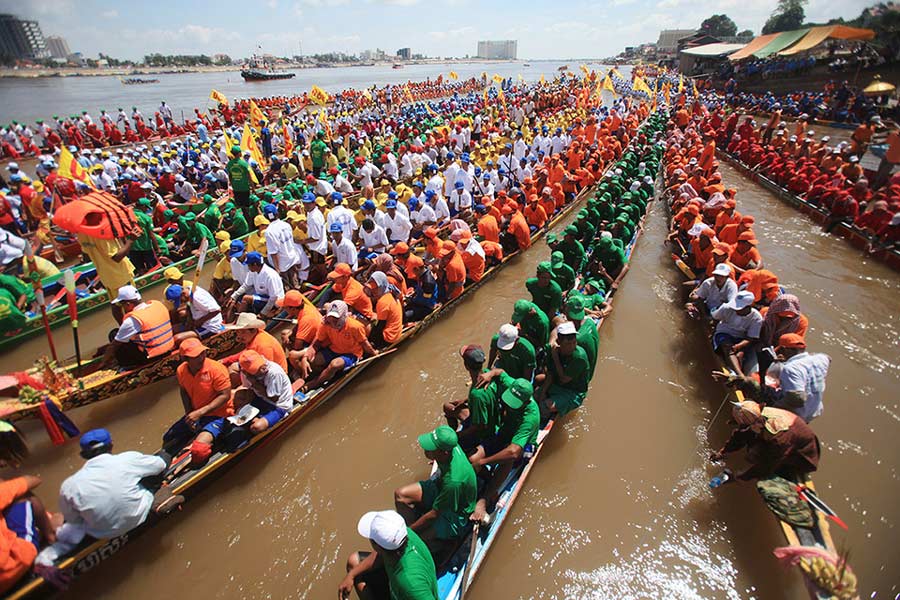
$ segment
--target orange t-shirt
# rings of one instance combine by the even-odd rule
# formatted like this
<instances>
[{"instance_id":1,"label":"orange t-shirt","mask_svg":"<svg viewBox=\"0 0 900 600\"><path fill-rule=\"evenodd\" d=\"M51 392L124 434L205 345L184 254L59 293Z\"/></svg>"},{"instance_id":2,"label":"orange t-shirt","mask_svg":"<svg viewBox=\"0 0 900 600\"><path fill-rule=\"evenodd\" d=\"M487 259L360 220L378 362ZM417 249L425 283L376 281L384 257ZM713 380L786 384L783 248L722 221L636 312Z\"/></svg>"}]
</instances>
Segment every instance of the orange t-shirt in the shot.
<instances>
[{"instance_id":1,"label":"orange t-shirt","mask_svg":"<svg viewBox=\"0 0 900 600\"><path fill-rule=\"evenodd\" d=\"M503 252L502 247L499 243L495 242L487 241L482 241L481 244L482 247L485 252L486 257L491 257L499 261L503 259Z\"/></svg>"},{"instance_id":2,"label":"orange t-shirt","mask_svg":"<svg viewBox=\"0 0 900 600\"><path fill-rule=\"evenodd\" d=\"M531 239L530 230L524 217L521 213L517 212L512 217L507 231L512 234L516 239L520 249L525 249L531 246Z\"/></svg>"},{"instance_id":3,"label":"orange t-shirt","mask_svg":"<svg viewBox=\"0 0 900 600\"><path fill-rule=\"evenodd\" d=\"M751 246L747 252L742 254L735 246L728 261L739 268L744 269L748 268L751 262L755 263L758 266L762 261L760 254L756 248Z\"/></svg>"},{"instance_id":4,"label":"orange t-shirt","mask_svg":"<svg viewBox=\"0 0 900 600\"><path fill-rule=\"evenodd\" d=\"M886 151L885 158L890 164L896 164L900 163L900 134L896 131L891 131L888 135L886 139L888 146L888 150Z\"/></svg>"},{"instance_id":5,"label":"orange t-shirt","mask_svg":"<svg viewBox=\"0 0 900 600\"><path fill-rule=\"evenodd\" d=\"M487 214L478 221L477 228L478 234L485 240L493 242L499 242L499 228L497 220L492 214Z\"/></svg>"},{"instance_id":6,"label":"orange t-shirt","mask_svg":"<svg viewBox=\"0 0 900 600\"><path fill-rule=\"evenodd\" d=\"M445 279L448 283L464 283L466 279L466 267L459 252L455 252L455 254L444 267ZM454 298L460 295L464 289L462 285L449 294L448 300Z\"/></svg>"},{"instance_id":7,"label":"orange t-shirt","mask_svg":"<svg viewBox=\"0 0 900 600\"><path fill-rule=\"evenodd\" d=\"M539 228L543 227L547 220L547 214L543 207L537 204L533 207L529 204L524 211L524 215L527 223L532 226Z\"/></svg>"},{"instance_id":8,"label":"orange t-shirt","mask_svg":"<svg viewBox=\"0 0 900 600\"><path fill-rule=\"evenodd\" d=\"M441 239L437 237L433 238L433 239L426 236L423 237L426 250L427 253L434 257L439 256L442 243L443 243Z\"/></svg>"},{"instance_id":9,"label":"orange t-shirt","mask_svg":"<svg viewBox=\"0 0 900 600\"><path fill-rule=\"evenodd\" d=\"M352 309L366 318L371 320L376 315L372 309L371 297L367 296L361 283L351 277L345 285L338 290L338 286L334 286L334 290L342 294L343 301Z\"/></svg>"},{"instance_id":10,"label":"orange t-shirt","mask_svg":"<svg viewBox=\"0 0 900 600\"><path fill-rule=\"evenodd\" d=\"M319 329L316 340L320 344L328 348L336 354L351 354L359 358L363 355L362 342L367 339L367 329L362 323L352 316L348 316L344 328L340 331L324 323Z\"/></svg>"},{"instance_id":11,"label":"orange t-shirt","mask_svg":"<svg viewBox=\"0 0 900 600\"><path fill-rule=\"evenodd\" d=\"M461 251L460 253L469 279L474 282L477 282L481 280L483 276L485 267L485 259L478 254L473 254L466 251Z\"/></svg>"},{"instance_id":12,"label":"orange t-shirt","mask_svg":"<svg viewBox=\"0 0 900 600\"><path fill-rule=\"evenodd\" d=\"M295 341L302 341L310 345L316 338L317 334L322 322L322 316L311 303L307 303L297 317L297 324L294 331L295 337Z\"/></svg>"},{"instance_id":13,"label":"orange t-shirt","mask_svg":"<svg viewBox=\"0 0 900 600\"><path fill-rule=\"evenodd\" d=\"M12 531L8 529L4 519L0 519L0 556L3 560L0 566L0 593L6 594L23 575L29 571L37 555L37 549L35 545L19 537ZM28 491L26 480L21 477L0 482L0 510L6 510Z\"/></svg>"},{"instance_id":14,"label":"orange t-shirt","mask_svg":"<svg viewBox=\"0 0 900 600\"><path fill-rule=\"evenodd\" d=\"M386 323L383 329L383 337L385 342L392 343L399 339L403 328L403 312L400 302L390 293L384 293L377 302L375 310L378 320Z\"/></svg>"},{"instance_id":15,"label":"orange t-shirt","mask_svg":"<svg viewBox=\"0 0 900 600\"><path fill-rule=\"evenodd\" d=\"M200 370L196 374L192 374L186 362L182 362L178 367L176 372L178 383L191 400L192 409L196 410L208 405L222 392L231 389L231 384L227 367L215 359L206 358ZM234 414L233 404L230 398L225 403L217 409L206 414L211 417L227 417Z\"/></svg>"},{"instance_id":16,"label":"orange t-shirt","mask_svg":"<svg viewBox=\"0 0 900 600\"><path fill-rule=\"evenodd\" d=\"M247 345L246 349L254 350L267 359L278 364L287 372L288 367L285 352L279 341L270 334L263 330L259 330L253 340Z\"/></svg>"}]
</instances>

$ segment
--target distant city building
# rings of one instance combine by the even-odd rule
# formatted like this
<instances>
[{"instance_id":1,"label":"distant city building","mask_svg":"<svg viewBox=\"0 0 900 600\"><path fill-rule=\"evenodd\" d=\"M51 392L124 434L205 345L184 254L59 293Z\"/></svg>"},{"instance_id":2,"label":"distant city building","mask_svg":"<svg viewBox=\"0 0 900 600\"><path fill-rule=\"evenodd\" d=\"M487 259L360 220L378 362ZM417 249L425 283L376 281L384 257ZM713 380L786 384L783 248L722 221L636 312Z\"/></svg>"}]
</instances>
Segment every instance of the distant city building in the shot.
<instances>
[{"instance_id":1,"label":"distant city building","mask_svg":"<svg viewBox=\"0 0 900 600\"><path fill-rule=\"evenodd\" d=\"M517 58L517 40L496 40L494 41L478 41L478 48L477 57L484 59L500 59L505 60Z\"/></svg>"},{"instance_id":2,"label":"distant city building","mask_svg":"<svg viewBox=\"0 0 900 600\"><path fill-rule=\"evenodd\" d=\"M43 34L37 21L23 20L10 14L0 14L0 55L18 59L41 59L50 57Z\"/></svg>"},{"instance_id":3,"label":"distant city building","mask_svg":"<svg viewBox=\"0 0 900 600\"><path fill-rule=\"evenodd\" d=\"M407 48L402 48L397 50L396 55L399 58L405 60L410 60L412 55L410 47L405 47Z\"/></svg>"},{"instance_id":4,"label":"distant city building","mask_svg":"<svg viewBox=\"0 0 900 600\"><path fill-rule=\"evenodd\" d=\"M656 50L658 54L675 54L678 49L678 41L683 38L691 36L698 32L694 29L675 29L671 30L662 30L656 45Z\"/></svg>"},{"instance_id":5,"label":"distant city building","mask_svg":"<svg viewBox=\"0 0 900 600\"><path fill-rule=\"evenodd\" d=\"M71 53L69 46L65 38L58 36L48 36L46 39L46 45L52 59L66 59Z\"/></svg>"}]
</instances>

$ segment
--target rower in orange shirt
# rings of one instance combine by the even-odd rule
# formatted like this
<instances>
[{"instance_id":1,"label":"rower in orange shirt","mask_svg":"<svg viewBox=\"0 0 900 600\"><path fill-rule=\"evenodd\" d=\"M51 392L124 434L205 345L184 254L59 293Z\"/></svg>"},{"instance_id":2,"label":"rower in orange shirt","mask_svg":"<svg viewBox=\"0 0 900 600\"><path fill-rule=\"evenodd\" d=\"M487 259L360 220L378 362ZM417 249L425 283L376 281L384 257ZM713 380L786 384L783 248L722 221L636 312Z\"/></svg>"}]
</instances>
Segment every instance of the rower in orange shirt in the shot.
<instances>
[{"instance_id":1,"label":"rower in orange shirt","mask_svg":"<svg viewBox=\"0 0 900 600\"><path fill-rule=\"evenodd\" d=\"M486 254L480 243L472 237L471 231L467 230L460 230L459 239L457 243L457 250L461 257L466 269L467 278L469 282L477 282L481 280L485 271L486 261Z\"/></svg>"},{"instance_id":2,"label":"rower in orange shirt","mask_svg":"<svg viewBox=\"0 0 900 600\"><path fill-rule=\"evenodd\" d=\"M441 249L442 241L438 236L438 229L432 226L425 229L423 233L426 255L436 258L439 258L441 254Z\"/></svg>"},{"instance_id":3,"label":"rower in orange shirt","mask_svg":"<svg viewBox=\"0 0 900 600\"><path fill-rule=\"evenodd\" d=\"M723 209L717 214L714 228L717 236L726 225L737 224L741 221L742 216L736 209L736 202L733 200L727 200Z\"/></svg>"},{"instance_id":4,"label":"rower in orange shirt","mask_svg":"<svg viewBox=\"0 0 900 600\"><path fill-rule=\"evenodd\" d=\"M509 223L507 232L515 238L519 250L527 249L531 244L531 236L529 226L521 212L518 209L516 204L504 206L504 215L509 217Z\"/></svg>"},{"instance_id":5,"label":"rower in orange shirt","mask_svg":"<svg viewBox=\"0 0 900 600\"><path fill-rule=\"evenodd\" d=\"M362 284L353 277L353 271L347 263L338 263L328 275L328 280L332 282L332 289L336 292L341 294L343 300L354 312L371 321L376 317L372 306L371 298L366 294Z\"/></svg>"},{"instance_id":6,"label":"rower in orange shirt","mask_svg":"<svg viewBox=\"0 0 900 600\"><path fill-rule=\"evenodd\" d=\"M762 259L756 247L759 244L754 235L751 231L746 231L740 235L738 241L733 248L729 259L731 263L739 272L743 272L749 269L757 269L762 267Z\"/></svg>"},{"instance_id":7,"label":"rower in orange shirt","mask_svg":"<svg viewBox=\"0 0 900 600\"><path fill-rule=\"evenodd\" d=\"M748 231L752 233L752 228L755 222L754 216L746 215L741 217L740 223L727 225L716 235L720 241L730 245L733 245L737 243L740 235Z\"/></svg>"},{"instance_id":8,"label":"rower in orange shirt","mask_svg":"<svg viewBox=\"0 0 900 600\"><path fill-rule=\"evenodd\" d=\"M552 216L556 212L557 206L556 199L552 196L550 187L546 186L541 190L541 195L538 201L548 218Z\"/></svg>"},{"instance_id":9,"label":"rower in orange shirt","mask_svg":"<svg viewBox=\"0 0 900 600\"><path fill-rule=\"evenodd\" d=\"M497 219L493 216L483 204L479 204L475 206L475 211L479 218L477 224L477 231L479 236L484 240L499 243L499 227Z\"/></svg>"},{"instance_id":10,"label":"rower in orange shirt","mask_svg":"<svg viewBox=\"0 0 900 600\"><path fill-rule=\"evenodd\" d=\"M548 219L548 215L542 206L539 204L537 196L534 195L529 197L528 203L524 211L524 216L527 223L532 230L537 230L543 228Z\"/></svg>"},{"instance_id":11,"label":"rower in orange shirt","mask_svg":"<svg viewBox=\"0 0 900 600\"><path fill-rule=\"evenodd\" d=\"M462 258L457 249L456 243L451 240L445 240L442 245L439 267L439 278L443 291L443 297L450 301L459 296L463 291L466 278L466 268Z\"/></svg>"}]
</instances>

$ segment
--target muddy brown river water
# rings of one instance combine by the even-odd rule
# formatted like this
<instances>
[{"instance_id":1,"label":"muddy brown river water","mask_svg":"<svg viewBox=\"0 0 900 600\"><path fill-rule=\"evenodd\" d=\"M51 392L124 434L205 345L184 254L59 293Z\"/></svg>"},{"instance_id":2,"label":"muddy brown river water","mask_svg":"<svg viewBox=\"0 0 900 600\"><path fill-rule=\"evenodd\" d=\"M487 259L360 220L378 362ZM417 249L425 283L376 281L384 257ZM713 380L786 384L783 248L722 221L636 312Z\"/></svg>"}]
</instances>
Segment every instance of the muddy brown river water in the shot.
<instances>
[{"instance_id":1,"label":"muddy brown river water","mask_svg":"<svg viewBox=\"0 0 900 600\"><path fill-rule=\"evenodd\" d=\"M721 417L706 438L706 424L724 396L708 375L715 365L698 324L683 315L678 277L663 246L666 211L654 204L611 315L602 329L599 364L585 406L555 429L492 552L467 596L473 600L517 598L726 598L792 599L805 596L799 574L776 565L770 550L785 543L775 521L750 485L735 484L711 492L706 483L716 469L704 460L711 447L721 445L729 429ZM543 241L428 330L348 386L327 405L273 443L259 449L187 503L183 510L125 548L70 589L70 598L334 598L346 554L367 544L355 532L356 519L366 510L391 508L393 488L427 475L429 469L416 444L416 436L439 423L440 403L465 392L466 379L456 352L463 343L488 343L490 335L508 318L513 302L526 294L522 283L548 251ZM809 348L833 356L823 415L813 423L825 454L815 480L821 496L850 524L850 532L832 529L838 547L849 547L864 598L895 598L900 578L897 525L900 518L900 413L897 390L900 360L900 276L824 233L804 217L724 166L725 182L739 189L738 210L754 215L763 258L797 296L810 320ZM111 429L118 449L156 450L162 431L181 414L181 402L171 379L71 413L81 429L103 426ZM75 442L54 450L37 425L26 426L34 453L24 469L45 478L39 492L52 506L60 482L80 465ZM112 318L101 312L82 320L83 345L90 348L103 340ZM3 358L6 368L24 367L44 350L36 339ZM68 331L55 329L59 345L72 353Z\"/></svg>"}]
</instances>

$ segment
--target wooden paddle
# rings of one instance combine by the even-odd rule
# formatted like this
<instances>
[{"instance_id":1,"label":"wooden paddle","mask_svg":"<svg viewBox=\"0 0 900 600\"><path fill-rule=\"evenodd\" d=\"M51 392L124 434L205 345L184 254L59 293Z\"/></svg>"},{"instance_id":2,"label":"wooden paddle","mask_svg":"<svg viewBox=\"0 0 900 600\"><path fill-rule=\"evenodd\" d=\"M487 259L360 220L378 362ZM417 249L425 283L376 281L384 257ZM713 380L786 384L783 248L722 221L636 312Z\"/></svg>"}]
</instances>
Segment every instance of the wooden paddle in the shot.
<instances>
[{"instance_id":1,"label":"wooden paddle","mask_svg":"<svg viewBox=\"0 0 900 600\"><path fill-rule=\"evenodd\" d=\"M194 291L199 284L199 280L206 258L209 245L209 241L208 238L204 238L200 245L198 258L193 285L192 284L189 301L193 300Z\"/></svg>"},{"instance_id":2,"label":"wooden paddle","mask_svg":"<svg viewBox=\"0 0 900 600\"><path fill-rule=\"evenodd\" d=\"M478 541L480 527L481 521L476 521L472 530L470 548L468 558L463 572L460 590L460 600L464 600L465 595L468 588L468 580L470 576L471 569Z\"/></svg>"}]
</instances>

